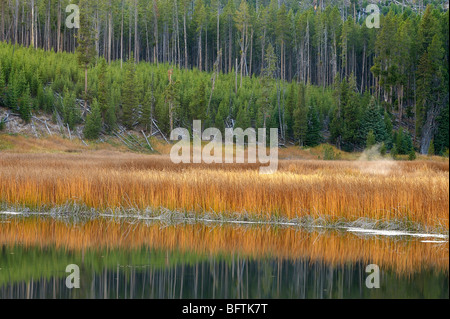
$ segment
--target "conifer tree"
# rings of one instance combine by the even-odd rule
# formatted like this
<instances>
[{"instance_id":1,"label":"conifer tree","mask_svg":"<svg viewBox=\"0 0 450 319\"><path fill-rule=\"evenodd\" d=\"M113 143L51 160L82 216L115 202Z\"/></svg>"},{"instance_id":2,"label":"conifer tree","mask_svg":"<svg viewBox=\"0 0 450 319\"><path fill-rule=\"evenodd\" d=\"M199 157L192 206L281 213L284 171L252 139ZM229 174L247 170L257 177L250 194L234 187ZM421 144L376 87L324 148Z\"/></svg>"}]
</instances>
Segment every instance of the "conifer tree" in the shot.
<instances>
[{"instance_id":1,"label":"conifer tree","mask_svg":"<svg viewBox=\"0 0 450 319\"><path fill-rule=\"evenodd\" d=\"M363 115L361 120L360 131L361 141L367 141L368 137L368 133L371 131L375 139L376 143L384 142L388 140L388 135L386 131L386 127L385 122L380 109L375 103L375 99L372 98Z\"/></svg>"},{"instance_id":2,"label":"conifer tree","mask_svg":"<svg viewBox=\"0 0 450 319\"><path fill-rule=\"evenodd\" d=\"M376 137L374 131L372 130L370 130L367 135L366 144L366 148L369 149L375 145L377 141L376 142Z\"/></svg>"},{"instance_id":3,"label":"conifer tree","mask_svg":"<svg viewBox=\"0 0 450 319\"><path fill-rule=\"evenodd\" d=\"M90 1L88 0L80 0L79 4L80 12L80 27L78 30L77 41L78 45L77 50L77 54L78 62L81 68L83 68L85 77L84 95L85 105L85 111L87 110L88 90L88 68L95 58L96 54L95 47L95 38L93 26L92 19L93 14Z\"/></svg>"},{"instance_id":4,"label":"conifer tree","mask_svg":"<svg viewBox=\"0 0 450 319\"><path fill-rule=\"evenodd\" d=\"M294 121L293 125L294 135L300 146L304 146L306 141L308 130L308 109L306 105L305 92L305 87L301 82L298 86L298 97L296 107L294 111Z\"/></svg>"},{"instance_id":5,"label":"conifer tree","mask_svg":"<svg viewBox=\"0 0 450 319\"><path fill-rule=\"evenodd\" d=\"M102 116L103 119L107 118L106 117L106 113L108 109L109 105L109 99L108 92L109 94L107 79L107 64L105 59L104 58L100 58L99 68L98 83L97 99L98 103Z\"/></svg>"},{"instance_id":6,"label":"conifer tree","mask_svg":"<svg viewBox=\"0 0 450 319\"><path fill-rule=\"evenodd\" d=\"M94 140L98 138L102 128L102 121L101 112L98 103L96 99L94 99L92 103L91 112L87 116L85 125L83 133L86 138L92 140Z\"/></svg>"},{"instance_id":7,"label":"conifer tree","mask_svg":"<svg viewBox=\"0 0 450 319\"><path fill-rule=\"evenodd\" d=\"M28 85L27 85L20 98L19 103L19 113L22 119L26 121L27 122L29 122L31 118L31 114L32 102L30 94L30 89Z\"/></svg>"},{"instance_id":8,"label":"conifer tree","mask_svg":"<svg viewBox=\"0 0 450 319\"><path fill-rule=\"evenodd\" d=\"M134 61L133 55L131 55L125 66L125 73L124 80L122 88L122 100L121 98L122 106L122 120L124 124L127 128L132 128L135 120L135 111L137 108L138 104L136 88L136 74L136 67Z\"/></svg>"},{"instance_id":9,"label":"conifer tree","mask_svg":"<svg viewBox=\"0 0 450 319\"><path fill-rule=\"evenodd\" d=\"M193 120L205 120L206 116L206 109L207 105L206 96L206 87L205 82L202 81L198 87L193 93L191 100L189 104L189 108L192 121Z\"/></svg>"},{"instance_id":10,"label":"conifer tree","mask_svg":"<svg viewBox=\"0 0 450 319\"><path fill-rule=\"evenodd\" d=\"M320 121L319 115L316 105L311 105L313 106L309 107L307 119L307 129L305 141L305 144L309 146L314 146L318 145L321 141L322 137L321 136L321 131L322 127Z\"/></svg>"},{"instance_id":11,"label":"conifer tree","mask_svg":"<svg viewBox=\"0 0 450 319\"><path fill-rule=\"evenodd\" d=\"M2 68L2 64L0 60L0 106L5 106L5 98L6 86L6 82L4 74Z\"/></svg>"}]
</instances>

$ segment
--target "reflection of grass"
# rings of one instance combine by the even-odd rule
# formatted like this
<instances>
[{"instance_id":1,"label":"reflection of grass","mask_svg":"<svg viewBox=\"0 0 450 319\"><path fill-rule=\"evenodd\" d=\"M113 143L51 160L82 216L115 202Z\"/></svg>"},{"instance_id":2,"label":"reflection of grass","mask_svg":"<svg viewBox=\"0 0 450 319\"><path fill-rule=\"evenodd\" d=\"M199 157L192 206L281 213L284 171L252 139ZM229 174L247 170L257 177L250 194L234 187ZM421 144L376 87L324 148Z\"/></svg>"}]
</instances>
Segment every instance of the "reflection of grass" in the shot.
<instances>
[{"instance_id":1,"label":"reflection of grass","mask_svg":"<svg viewBox=\"0 0 450 319\"><path fill-rule=\"evenodd\" d=\"M0 245L13 246L19 244L24 247L37 247L35 251L49 252L59 252L53 260L60 260L64 264L71 263L70 258L79 259L79 252L84 251L86 256L92 252L92 256L104 256L100 262L110 264L144 264L149 263L143 252L148 248L150 252L170 251L168 259L156 257L150 259L153 265L164 267L179 262L195 263L207 256L217 256L228 261L235 254L252 258L267 258L286 259L294 261L300 258L308 258L313 261L325 262L330 265L341 265L358 261L375 263L384 268L388 268L399 274L410 274L426 269L437 269L448 272L448 242L439 246L422 243L418 238L400 241L394 238L362 237L343 232L307 231L296 228L272 227L266 226L254 227L230 225L219 226L215 225L191 224L172 226L161 223L129 222L120 222L104 219L96 219L74 224L65 220L57 220L42 218L14 218L0 224ZM0 268L4 268L4 261L15 257L8 256L3 252L0 259ZM38 263L34 261L29 267L37 267ZM42 265L51 265L51 262L42 261ZM39 258L39 253L35 253L34 257Z\"/></svg>"},{"instance_id":2,"label":"reflection of grass","mask_svg":"<svg viewBox=\"0 0 450 319\"><path fill-rule=\"evenodd\" d=\"M194 212L201 215L207 212L215 212L226 216L247 214L253 218L269 219L273 216L284 218L325 217L331 220L343 219L353 221L363 218L374 220L406 220L429 227L443 227L448 230L449 192L448 162L420 161L411 162L375 161L370 162L350 161L327 162L321 161L280 161L278 172L272 175L259 175L257 164L175 165L165 156L152 156L104 151L90 153L70 154L0 154L0 202L38 209L58 206L68 203L75 203L100 210L133 208L138 210L166 208L173 211Z\"/></svg>"},{"instance_id":3,"label":"reflection of grass","mask_svg":"<svg viewBox=\"0 0 450 319\"><path fill-rule=\"evenodd\" d=\"M63 248L56 248L53 246L42 247L36 246L29 247L13 246L0 246L0 286L13 282L26 281L32 278L37 279L41 278L48 279L53 277L60 278L64 277L68 275L65 271L67 265L71 264L75 264L91 271L100 272L105 268L113 269L119 265L123 267L129 266L150 266L157 269L163 269L181 264L193 265L205 259L206 256L188 252L180 252L175 250L170 252L159 250L151 250L144 247L140 249L130 250L88 249L84 251L80 250L67 250Z\"/></svg>"}]
</instances>

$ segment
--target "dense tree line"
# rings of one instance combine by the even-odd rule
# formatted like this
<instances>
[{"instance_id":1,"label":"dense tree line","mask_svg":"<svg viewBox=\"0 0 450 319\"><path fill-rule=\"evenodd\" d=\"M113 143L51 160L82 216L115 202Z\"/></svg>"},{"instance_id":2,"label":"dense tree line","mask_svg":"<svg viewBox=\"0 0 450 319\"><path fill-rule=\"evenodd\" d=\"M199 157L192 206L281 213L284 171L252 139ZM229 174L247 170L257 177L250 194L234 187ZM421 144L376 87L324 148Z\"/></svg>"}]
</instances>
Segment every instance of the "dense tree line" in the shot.
<instances>
[{"instance_id":1,"label":"dense tree line","mask_svg":"<svg viewBox=\"0 0 450 319\"><path fill-rule=\"evenodd\" d=\"M426 7L427 1L383 1L379 3L381 10L381 29L368 29L365 24L367 1L316 1L162 0L127 0L71 1L80 5L82 26L79 30L66 28L65 24L67 0L48 0L10 1L0 0L0 40L56 52L30 51L10 45L2 45L0 81L3 104L17 107L26 119L31 104L53 113L56 108L70 126L78 125L85 113L73 107L77 98L97 106L106 130L111 129L118 121L130 127L139 124L151 130L151 119L156 119L166 133L175 125L189 126L192 119L203 119L206 124L222 128L236 125L240 127L259 126L279 127L283 142L291 140L301 145L313 145L328 140L343 149L352 150L365 147L369 131L390 149L397 145L394 136L403 127L417 149L423 153L429 152L431 141L437 155L448 148L448 30L448 11L443 11L442 0ZM57 104L53 100L56 92L63 98ZM78 52L76 58L62 52Z\"/></svg>"}]
</instances>

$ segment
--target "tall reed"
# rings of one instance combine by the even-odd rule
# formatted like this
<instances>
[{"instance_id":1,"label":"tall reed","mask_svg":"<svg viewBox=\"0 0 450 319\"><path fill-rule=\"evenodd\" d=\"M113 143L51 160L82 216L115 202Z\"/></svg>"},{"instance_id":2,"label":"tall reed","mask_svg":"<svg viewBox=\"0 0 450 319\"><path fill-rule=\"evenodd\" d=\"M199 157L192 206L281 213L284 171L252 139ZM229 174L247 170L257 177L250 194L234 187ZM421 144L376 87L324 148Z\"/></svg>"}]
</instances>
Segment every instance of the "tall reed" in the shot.
<instances>
[{"instance_id":1,"label":"tall reed","mask_svg":"<svg viewBox=\"0 0 450 319\"><path fill-rule=\"evenodd\" d=\"M220 212L226 214L245 213L266 218L274 215L289 218L308 216L326 216L337 219L355 220L362 217L385 221L401 219L432 227L441 226L449 229L449 187L448 162L417 161L413 162L374 162L344 161L335 162L313 161L280 161L279 171L272 175L259 175L257 164L218 164L214 165L198 164L173 165L167 156L151 156L106 152L76 154L0 154L0 202L37 208L44 206L56 206L71 202L80 203L98 209L134 207L139 209L164 207L172 210L202 212Z\"/></svg>"}]
</instances>

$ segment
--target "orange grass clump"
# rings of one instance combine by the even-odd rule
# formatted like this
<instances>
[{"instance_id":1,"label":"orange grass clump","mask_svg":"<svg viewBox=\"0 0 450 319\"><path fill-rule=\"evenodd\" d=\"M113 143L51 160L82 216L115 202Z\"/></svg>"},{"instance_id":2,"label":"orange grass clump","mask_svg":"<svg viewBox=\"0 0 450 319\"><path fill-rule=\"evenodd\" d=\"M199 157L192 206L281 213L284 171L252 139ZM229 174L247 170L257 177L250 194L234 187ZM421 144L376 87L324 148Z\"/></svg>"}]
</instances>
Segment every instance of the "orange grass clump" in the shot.
<instances>
[{"instance_id":1,"label":"orange grass clump","mask_svg":"<svg viewBox=\"0 0 450 319\"><path fill-rule=\"evenodd\" d=\"M118 208L156 208L163 207L173 210L183 211L233 213L248 213L265 218L275 215L288 218L295 218L309 215L354 220L362 217L378 220L406 219L426 226L449 228L449 162L416 161L412 162L374 161L342 161L332 162L318 161L280 160L278 173L270 175L259 175L257 164L172 164L168 156L156 156L100 151L80 154L18 154L6 153L0 154L0 202L31 207L54 206L75 202L97 209Z\"/></svg>"},{"instance_id":2,"label":"orange grass clump","mask_svg":"<svg viewBox=\"0 0 450 319\"><path fill-rule=\"evenodd\" d=\"M448 242L439 245L424 243L419 239L400 241L391 238L361 237L352 234L333 231L321 233L303 231L291 228L228 226L215 227L202 224L184 225L163 227L158 223L151 224L120 222L104 219L98 219L76 224L44 218L45 219L14 219L5 223L0 223L0 245L16 245L63 248L71 250L92 249L139 249L145 247L193 252L200 254L240 254L254 258L269 257L292 260L300 258L308 258L312 261L323 261L331 265L341 265L360 261L374 263L384 268L389 268L399 274L410 274L430 269L437 269L448 272Z\"/></svg>"}]
</instances>

